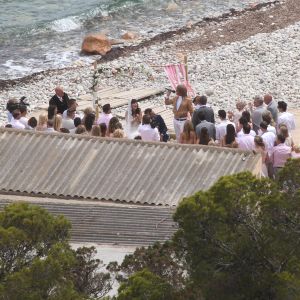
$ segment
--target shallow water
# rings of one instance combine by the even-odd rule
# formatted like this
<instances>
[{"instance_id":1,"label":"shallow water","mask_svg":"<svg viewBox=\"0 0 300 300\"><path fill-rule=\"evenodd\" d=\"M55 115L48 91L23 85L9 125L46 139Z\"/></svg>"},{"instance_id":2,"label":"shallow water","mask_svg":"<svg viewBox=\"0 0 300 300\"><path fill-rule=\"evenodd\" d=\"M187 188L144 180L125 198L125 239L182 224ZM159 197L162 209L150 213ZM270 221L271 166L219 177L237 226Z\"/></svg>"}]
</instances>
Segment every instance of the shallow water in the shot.
<instances>
[{"instance_id":1,"label":"shallow water","mask_svg":"<svg viewBox=\"0 0 300 300\"><path fill-rule=\"evenodd\" d=\"M7 79L25 76L41 70L53 68L60 68L71 65L78 60L88 63L94 58L80 55L81 44L84 36L88 33L105 32L112 38L120 38L121 34L127 31L134 31L143 36L150 37L158 33L183 26L189 21L196 22L209 15L217 15L227 11L231 8L241 9L254 1L247 0L176 0L179 9L174 12L167 12L166 8L171 2L167 0L61 0L29 0L25 1L15 0L0 0L0 79ZM267 2L263 0L259 2Z\"/></svg>"}]
</instances>

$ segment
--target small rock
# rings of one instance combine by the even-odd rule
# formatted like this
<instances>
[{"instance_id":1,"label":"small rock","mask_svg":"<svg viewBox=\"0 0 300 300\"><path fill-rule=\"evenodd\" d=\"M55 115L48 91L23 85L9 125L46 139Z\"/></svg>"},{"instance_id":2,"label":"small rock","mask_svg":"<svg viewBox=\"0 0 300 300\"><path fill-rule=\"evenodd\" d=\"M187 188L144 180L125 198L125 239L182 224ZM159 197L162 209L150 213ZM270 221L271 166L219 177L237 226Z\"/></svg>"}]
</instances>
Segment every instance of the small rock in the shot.
<instances>
[{"instance_id":1,"label":"small rock","mask_svg":"<svg viewBox=\"0 0 300 300\"><path fill-rule=\"evenodd\" d=\"M166 8L166 11L169 12L174 12L178 10L179 8L179 6L174 2L170 2Z\"/></svg>"},{"instance_id":2,"label":"small rock","mask_svg":"<svg viewBox=\"0 0 300 300\"><path fill-rule=\"evenodd\" d=\"M138 38L138 34L133 32L127 32L120 37L123 39L128 40L132 40Z\"/></svg>"}]
</instances>

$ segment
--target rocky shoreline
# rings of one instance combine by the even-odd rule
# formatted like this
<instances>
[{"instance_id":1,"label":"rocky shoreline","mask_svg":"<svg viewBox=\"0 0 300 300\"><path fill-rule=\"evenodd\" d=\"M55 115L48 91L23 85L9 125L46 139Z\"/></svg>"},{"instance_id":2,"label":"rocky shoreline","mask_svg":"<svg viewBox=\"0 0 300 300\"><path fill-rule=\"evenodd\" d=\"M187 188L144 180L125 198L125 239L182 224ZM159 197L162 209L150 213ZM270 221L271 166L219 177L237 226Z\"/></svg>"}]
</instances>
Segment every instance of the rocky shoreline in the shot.
<instances>
[{"instance_id":1,"label":"rocky shoreline","mask_svg":"<svg viewBox=\"0 0 300 300\"><path fill-rule=\"evenodd\" d=\"M297 71L300 67L300 6L296 0L288 0L284 2L275 1L265 4L259 4L243 11L232 11L217 18L205 19L195 24L190 24L179 30L162 34L136 45L130 45L123 47L117 47L99 61L96 74L93 67L78 67L46 71L19 79L0 81L0 125L6 120L5 103L8 98L26 96L31 104L31 110L42 103L47 103L56 85L62 85L72 98L91 93L91 88L95 83L96 78L98 88L109 86L117 86L123 89L129 89L135 87L167 87L169 84L161 66L172 63L180 62L184 54L188 54L189 79L196 92L201 94L205 93L210 95L210 102L215 109L222 108L228 109L232 107L237 99L251 100L254 95L269 92L273 94L276 100L282 99L287 101L291 107L300 107L300 78ZM157 97L150 102L162 103L162 97Z\"/></svg>"},{"instance_id":2,"label":"rocky shoreline","mask_svg":"<svg viewBox=\"0 0 300 300\"><path fill-rule=\"evenodd\" d=\"M238 11L233 9L229 12L223 14L218 17L208 17L204 18L200 21L194 24L190 24L177 30L168 31L157 35L152 38L139 42L136 44L132 42L122 47L118 46L113 48L109 53L97 60L98 63L108 62L116 59L122 56L127 56L145 47L149 47L153 44L163 42L169 39L173 39L192 30L196 28L203 27L207 27L207 25L223 22L233 17L242 16L249 12L253 12L261 10L263 8L269 8L276 4L281 2L277 0L264 3L260 3L251 7ZM61 72L65 70L74 70L82 68L77 66L59 69L51 69L39 72L34 73L30 75L21 78L2 80L0 78L0 92L22 83L27 84L32 81L39 80L44 76L49 76L53 75L58 72Z\"/></svg>"}]
</instances>

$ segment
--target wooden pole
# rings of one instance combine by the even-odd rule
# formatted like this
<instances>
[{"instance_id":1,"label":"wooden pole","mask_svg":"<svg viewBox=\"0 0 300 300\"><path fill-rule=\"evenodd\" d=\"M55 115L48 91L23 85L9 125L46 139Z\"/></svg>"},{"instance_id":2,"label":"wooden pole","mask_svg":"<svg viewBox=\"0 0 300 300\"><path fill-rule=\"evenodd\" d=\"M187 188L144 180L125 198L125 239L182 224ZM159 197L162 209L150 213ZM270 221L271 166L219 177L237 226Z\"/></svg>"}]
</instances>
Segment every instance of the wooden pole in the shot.
<instances>
[{"instance_id":1,"label":"wooden pole","mask_svg":"<svg viewBox=\"0 0 300 300\"><path fill-rule=\"evenodd\" d=\"M99 109L98 98L96 98L96 85L94 85L93 88L93 97L94 107L96 111L96 122L99 118ZM97 71L97 64L98 66L97 60L95 60L93 65L94 65L95 74Z\"/></svg>"},{"instance_id":2,"label":"wooden pole","mask_svg":"<svg viewBox=\"0 0 300 300\"><path fill-rule=\"evenodd\" d=\"M96 112L95 116L96 122L99 118L99 109L98 98L95 102L96 108L95 107Z\"/></svg>"},{"instance_id":3,"label":"wooden pole","mask_svg":"<svg viewBox=\"0 0 300 300\"><path fill-rule=\"evenodd\" d=\"M188 60L187 55L184 55L184 62L186 74L186 80L188 83Z\"/></svg>"}]
</instances>

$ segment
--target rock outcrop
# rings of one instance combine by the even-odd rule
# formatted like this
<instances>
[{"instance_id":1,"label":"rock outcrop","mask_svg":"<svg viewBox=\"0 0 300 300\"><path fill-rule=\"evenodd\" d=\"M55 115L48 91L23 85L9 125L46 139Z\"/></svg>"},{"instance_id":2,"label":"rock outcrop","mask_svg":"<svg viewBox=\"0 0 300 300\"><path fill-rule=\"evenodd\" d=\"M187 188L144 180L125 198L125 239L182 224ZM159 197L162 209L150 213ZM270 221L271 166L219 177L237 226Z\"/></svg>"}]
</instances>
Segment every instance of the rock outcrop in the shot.
<instances>
[{"instance_id":1,"label":"rock outcrop","mask_svg":"<svg viewBox=\"0 0 300 300\"><path fill-rule=\"evenodd\" d=\"M97 54L104 55L111 50L112 46L110 41L105 34L92 34L87 36L86 36L82 44L82 52L86 54Z\"/></svg>"}]
</instances>

